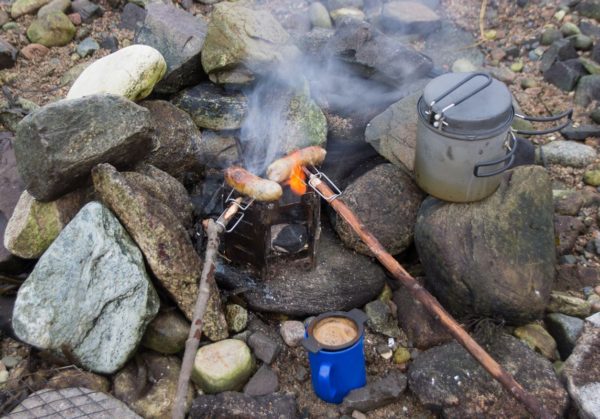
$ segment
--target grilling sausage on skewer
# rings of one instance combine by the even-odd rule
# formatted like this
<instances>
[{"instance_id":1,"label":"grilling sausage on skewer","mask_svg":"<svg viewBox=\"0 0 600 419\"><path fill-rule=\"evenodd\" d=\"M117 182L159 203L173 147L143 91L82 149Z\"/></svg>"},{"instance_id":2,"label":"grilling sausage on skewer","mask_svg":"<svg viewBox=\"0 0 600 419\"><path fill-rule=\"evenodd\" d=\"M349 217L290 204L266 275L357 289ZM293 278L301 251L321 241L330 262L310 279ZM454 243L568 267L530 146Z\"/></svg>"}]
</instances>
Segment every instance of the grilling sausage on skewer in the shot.
<instances>
[{"instance_id":1,"label":"grilling sausage on skewer","mask_svg":"<svg viewBox=\"0 0 600 419\"><path fill-rule=\"evenodd\" d=\"M267 169L267 176L270 180L281 183L290 178L294 166L304 166L311 165L315 166L319 165L324 161L326 154L326 150L317 146L310 146L293 152L284 157L273 162Z\"/></svg>"},{"instance_id":2,"label":"grilling sausage on skewer","mask_svg":"<svg viewBox=\"0 0 600 419\"><path fill-rule=\"evenodd\" d=\"M240 193L260 201L275 201L279 199L283 192L281 186L276 182L258 177L239 166L231 166L225 170L224 174L226 183Z\"/></svg>"}]
</instances>

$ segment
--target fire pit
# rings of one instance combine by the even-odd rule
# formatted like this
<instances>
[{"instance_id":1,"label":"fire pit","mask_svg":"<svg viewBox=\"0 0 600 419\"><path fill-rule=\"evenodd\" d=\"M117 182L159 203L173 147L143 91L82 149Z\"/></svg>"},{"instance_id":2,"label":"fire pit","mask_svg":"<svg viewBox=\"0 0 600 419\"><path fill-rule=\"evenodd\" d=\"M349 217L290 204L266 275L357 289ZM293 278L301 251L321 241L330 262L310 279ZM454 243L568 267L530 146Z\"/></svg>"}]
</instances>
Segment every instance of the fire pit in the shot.
<instances>
[{"instance_id":1,"label":"fire pit","mask_svg":"<svg viewBox=\"0 0 600 419\"><path fill-rule=\"evenodd\" d=\"M282 196L278 201L270 202L264 202L256 201L248 206L242 204L243 212L231 223L232 227L223 235L224 255L234 263L251 269L263 278L266 277L268 266L276 260L297 260L308 270L315 268L317 244L320 233L320 204L319 197L314 191L307 191L303 195L298 195L291 190L290 186L284 186ZM228 189L224 194L225 205L237 197L237 192Z\"/></svg>"}]
</instances>

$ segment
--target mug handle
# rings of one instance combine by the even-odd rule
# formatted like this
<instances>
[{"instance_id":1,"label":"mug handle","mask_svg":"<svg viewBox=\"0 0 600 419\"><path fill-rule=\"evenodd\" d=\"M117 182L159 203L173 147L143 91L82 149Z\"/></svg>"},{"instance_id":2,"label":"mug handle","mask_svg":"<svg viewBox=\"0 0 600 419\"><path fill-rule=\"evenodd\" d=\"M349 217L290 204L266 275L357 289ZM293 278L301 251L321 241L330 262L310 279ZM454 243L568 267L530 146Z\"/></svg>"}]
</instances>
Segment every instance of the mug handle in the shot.
<instances>
[{"instance_id":1,"label":"mug handle","mask_svg":"<svg viewBox=\"0 0 600 419\"><path fill-rule=\"evenodd\" d=\"M331 386L331 380L332 364L328 363L324 363L319 366L318 379L319 387L324 390L325 394L326 394L328 399L333 399L337 393L336 389Z\"/></svg>"}]
</instances>

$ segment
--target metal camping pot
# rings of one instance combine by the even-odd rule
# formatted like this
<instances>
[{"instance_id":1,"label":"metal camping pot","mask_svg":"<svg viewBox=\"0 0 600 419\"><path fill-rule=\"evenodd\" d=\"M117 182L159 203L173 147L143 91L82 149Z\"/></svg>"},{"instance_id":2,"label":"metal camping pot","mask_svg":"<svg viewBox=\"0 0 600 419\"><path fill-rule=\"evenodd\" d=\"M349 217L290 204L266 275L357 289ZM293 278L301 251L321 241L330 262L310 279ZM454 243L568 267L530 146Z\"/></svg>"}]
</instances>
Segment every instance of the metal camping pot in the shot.
<instances>
[{"instance_id":1,"label":"metal camping pot","mask_svg":"<svg viewBox=\"0 0 600 419\"><path fill-rule=\"evenodd\" d=\"M484 73L446 73L429 82L418 102L418 115L417 140L415 160L415 178L419 187L434 197L450 202L468 202L480 200L492 194L500 184L501 174L513 164L517 147L517 134L538 135L558 131L570 123L572 109L552 117L532 117L516 114L514 110L512 96L506 85ZM510 129L514 117L537 122L555 121L567 117L567 121L562 125L541 131L522 131Z\"/></svg>"}]
</instances>

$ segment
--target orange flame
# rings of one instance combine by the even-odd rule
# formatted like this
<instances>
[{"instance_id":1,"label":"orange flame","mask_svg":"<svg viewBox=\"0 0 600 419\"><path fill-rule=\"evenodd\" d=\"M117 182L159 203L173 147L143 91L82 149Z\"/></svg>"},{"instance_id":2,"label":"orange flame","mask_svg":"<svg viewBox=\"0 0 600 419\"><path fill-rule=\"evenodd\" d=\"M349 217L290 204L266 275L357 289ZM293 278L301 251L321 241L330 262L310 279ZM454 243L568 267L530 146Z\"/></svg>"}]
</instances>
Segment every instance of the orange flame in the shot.
<instances>
[{"instance_id":1,"label":"orange flame","mask_svg":"<svg viewBox=\"0 0 600 419\"><path fill-rule=\"evenodd\" d=\"M304 181L306 177L301 165L295 164L293 168L289 179L287 183L288 183L291 189L294 193L298 195L302 195L306 193L307 187Z\"/></svg>"}]
</instances>

